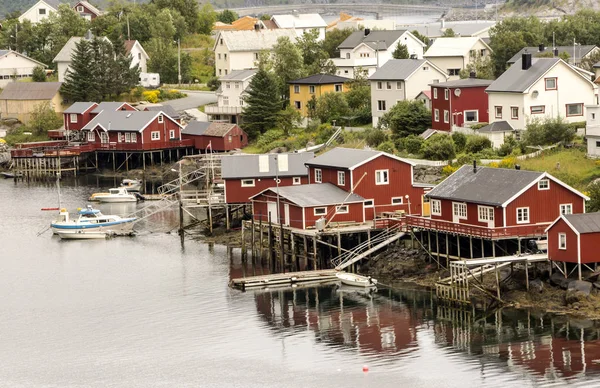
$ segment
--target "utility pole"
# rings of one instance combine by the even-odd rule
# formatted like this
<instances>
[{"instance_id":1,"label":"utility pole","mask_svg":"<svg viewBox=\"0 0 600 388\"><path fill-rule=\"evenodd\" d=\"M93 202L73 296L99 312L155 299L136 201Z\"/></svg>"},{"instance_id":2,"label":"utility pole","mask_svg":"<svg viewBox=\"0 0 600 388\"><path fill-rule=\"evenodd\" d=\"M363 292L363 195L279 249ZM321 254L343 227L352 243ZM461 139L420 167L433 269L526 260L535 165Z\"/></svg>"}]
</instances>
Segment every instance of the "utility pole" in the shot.
<instances>
[{"instance_id":1,"label":"utility pole","mask_svg":"<svg viewBox=\"0 0 600 388\"><path fill-rule=\"evenodd\" d=\"M181 82L181 70L180 53L180 40L179 37L177 41L178 47L178 83L180 86Z\"/></svg>"}]
</instances>

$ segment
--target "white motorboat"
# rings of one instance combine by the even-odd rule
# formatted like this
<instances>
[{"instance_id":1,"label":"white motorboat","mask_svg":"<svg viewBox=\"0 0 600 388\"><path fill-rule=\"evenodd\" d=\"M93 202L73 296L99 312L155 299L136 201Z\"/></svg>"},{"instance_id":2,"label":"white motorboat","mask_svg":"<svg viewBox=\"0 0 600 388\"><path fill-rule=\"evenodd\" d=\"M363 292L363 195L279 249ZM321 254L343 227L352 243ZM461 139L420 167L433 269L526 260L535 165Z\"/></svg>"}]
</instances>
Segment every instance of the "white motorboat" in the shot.
<instances>
[{"instance_id":1,"label":"white motorboat","mask_svg":"<svg viewBox=\"0 0 600 388\"><path fill-rule=\"evenodd\" d=\"M85 230L75 230L73 231L61 231L57 233L60 238L69 240L76 239L106 239L112 235L106 232L101 232Z\"/></svg>"},{"instance_id":2,"label":"white motorboat","mask_svg":"<svg viewBox=\"0 0 600 388\"><path fill-rule=\"evenodd\" d=\"M137 179L123 179L123 180L120 186L121 187L125 188L129 192L139 191L142 185L142 181Z\"/></svg>"},{"instance_id":3,"label":"white motorboat","mask_svg":"<svg viewBox=\"0 0 600 388\"><path fill-rule=\"evenodd\" d=\"M100 193L93 196L95 201L111 203L124 202L137 202L139 194L138 195L134 194L128 192L126 188L122 187L117 188L111 188L108 193Z\"/></svg>"},{"instance_id":4,"label":"white motorboat","mask_svg":"<svg viewBox=\"0 0 600 388\"><path fill-rule=\"evenodd\" d=\"M335 275L341 282L343 284L351 286L360 287L375 287L377 284L377 280L369 276L368 277L356 274L349 273L343 272L339 272Z\"/></svg>"},{"instance_id":5,"label":"white motorboat","mask_svg":"<svg viewBox=\"0 0 600 388\"><path fill-rule=\"evenodd\" d=\"M51 228L54 234L65 233L65 238L69 238L68 233L77 233L81 234L98 233L120 235L127 235L132 234L135 217L129 218L125 218L115 215L104 215L98 210L89 205L84 209L79 209L78 213L79 217L76 219L70 219L69 212L65 209L61 209L59 215L58 219L51 223ZM87 238L83 236L76 236L75 238ZM95 237L86 237L89 238L97 238Z\"/></svg>"}]
</instances>

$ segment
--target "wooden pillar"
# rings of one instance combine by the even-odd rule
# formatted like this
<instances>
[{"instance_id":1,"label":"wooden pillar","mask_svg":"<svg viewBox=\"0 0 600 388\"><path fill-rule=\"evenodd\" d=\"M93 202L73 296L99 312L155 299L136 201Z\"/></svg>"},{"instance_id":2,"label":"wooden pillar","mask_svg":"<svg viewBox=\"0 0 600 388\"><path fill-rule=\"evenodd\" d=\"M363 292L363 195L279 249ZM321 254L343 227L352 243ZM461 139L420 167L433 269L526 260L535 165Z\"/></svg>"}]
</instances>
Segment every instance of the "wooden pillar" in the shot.
<instances>
[{"instance_id":1,"label":"wooden pillar","mask_svg":"<svg viewBox=\"0 0 600 388\"><path fill-rule=\"evenodd\" d=\"M340 256L342 252L341 251L341 234L338 230L337 235L337 252L338 256Z\"/></svg>"},{"instance_id":2,"label":"wooden pillar","mask_svg":"<svg viewBox=\"0 0 600 388\"><path fill-rule=\"evenodd\" d=\"M436 229L436 249L438 265L438 270L440 266L441 257L440 256L440 250L439 237L439 233Z\"/></svg>"},{"instance_id":3,"label":"wooden pillar","mask_svg":"<svg viewBox=\"0 0 600 388\"><path fill-rule=\"evenodd\" d=\"M259 255L262 262L263 252L263 232L262 219L262 215L259 215L259 239Z\"/></svg>"},{"instance_id":4,"label":"wooden pillar","mask_svg":"<svg viewBox=\"0 0 600 388\"><path fill-rule=\"evenodd\" d=\"M563 266L564 276L566 278L568 277L567 272L567 266L566 262L563 262Z\"/></svg>"},{"instance_id":5,"label":"wooden pillar","mask_svg":"<svg viewBox=\"0 0 600 388\"><path fill-rule=\"evenodd\" d=\"M526 290L529 291L529 278L528 267L528 263L529 262L525 261L525 266L526 282Z\"/></svg>"},{"instance_id":6,"label":"wooden pillar","mask_svg":"<svg viewBox=\"0 0 600 388\"><path fill-rule=\"evenodd\" d=\"M481 258L484 258L485 257L484 242L483 238L481 238Z\"/></svg>"},{"instance_id":7,"label":"wooden pillar","mask_svg":"<svg viewBox=\"0 0 600 388\"><path fill-rule=\"evenodd\" d=\"M129 155L126 151L125 155L125 159L126 171L128 172L129 170L128 165L128 161Z\"/></svg>"},{"instance_id":8,"label":"wooden pillar","mask_svg":"<svg viewBox=\"0 0 600 388\"><path fill-rule=\"evenodd\" d=\"M314 267L315 265L314 269L318 269L318 265L317 248L317 236L315 235L313 239L313 249Z\"/></svg>"},{"instance_id":9,"label":"wooden pillar","mask_svg":"<svg viewBox=\"0 0 600 388\"><path fill-rule=\"evenodd\" d=\"M245 229L245 225L243 221L242 220L241 231L241 240L242 244L241 248L242 254L242 260L245 260L246 254L246 250Z\"/></svg>"},{"instance_id":10,"label":"wooden pillar","mask_svg":"<svg viewBox=\"0 0 600 388\"><path fill-rule=\"evenodd\" d=\"M226 231L230 231L230 210L228 205L225 205L226 217ZM242 229L243 231L243 228Z\"/></svg>"},{"instance_id":11,"label":"wooden pillar","mask_svg":"<svg viewBox=\"0 0 600 388\"><path fill-rule=\"evenodd\" d=\"M112 154L113 173L114 172L116 171L116 162L115 158L116 154L114 151Z\"/></svg>"},{"instance_id":12,"label":"wooden pillar","mask_svg":"<svg viewBox=\"0 0 600 388\"><path fill-rule=\"evenodd\" d=\"M212 209L209 202L208 210L209 228L209 230L212 236L213 230L213 226L212 213Z\"/></svg>"},{"instance_id":13,"label":"wooden pillar","mask_svg":"<svg viewBox=\"0 0 600 388\"><path fill-rule=\"evenodd\" d=\"M470 254L470 258L472 259L474 258L473 251L473 245L472 236L469 236Z\"/></svg>"},{"instance_id":14,"label":"wooden pillar","mask_svg":"<svg viewBox=\"0 0 600 388\"><path fill-rule=\"evenodd\" d=\"M251 253L253 257L253 261L256 254L255 247L255 226L254 217L252 214L251 221Z\"/></svg>"},{"instance_id":15,"label":"wooden pillar","mask_svg":"<svg viewBox=\"0 0 600 388\"><path fill-rule=\"evenodd\" d=\"M145 158L146 153L144 152L142 152L143 169L145 172L146 167Z\"/></svg>"},{"instance_id":16,"label":"wooden pillar","mask_svg":"<svg viewBox=\"0 0 600 388\"><path fill-rule=\"evenodd\" d=\"M446 242L445 246L446 250L446 265L447 269L449 267L450 259L449 255L450 251L449 246L449 236L446 232Z\"/></svg>"},{"instance_id":17,"label":"wooden pillar","mask_svg":"<svg viewBox=\"0 0 600 388\"><path fill-rule=\"evenodd\" d=\"M99 167L98 157L98 153L99 152L95 151L95 163L96 171L98 171Z\"/></svg>"},{"instance_id":18,"label":"wooden pillar","mask_svg":"<svg viewBox=\"0 0 600 388\"><path fill-rule=\"evenodd\" d=\"M462 258L461 255L460 238L460 237L461 236L457 235L457 256L460 260Z\"/></svg>"},{"instance_id":19,"label":"wooden pillar","mask_svg":"<svg viewBox=\"0 0 600 388\"><path fill-rule=\"evenodd\" d=\"M268 253L267 251L269 266L271 266L272 252L272 222L269 213L268 231L267 235L268 239Z\"/></svg>"},{"instance_id":20,"label":"wooden pillar","mask_svg":"<svg viewBox=\"0 0 600 388\"><path fill-rule=\"evenodd\" d=\"M281 255L280 259L281 271L285 273L285 259L284 238L284 234L283 221L282 223L280 219L279 221L280 229L280 243Z\"/></svg>"},{"instance_id":21,"label":"wooden pillar","mask_svg":"<svg viewBox=\"0 0 600 388\"><path fill-rule=\"evenodd\" d=\"M432 250L431 249L431 234L429 229L427 233L428 239L428 248L429 254L428 256L429 258ZM428 260L430 261L430 257Z\"/></svg>"},{"instance_id":22,"label":"wooden pillar","mask_svg":"<svg viewBox=\"0 0 600 388\"><path fill-rule=\"evenodd\" d=\"M292 265L294 265L296 271L299 271L299 267L297 261L296 263L297 257L296 252L295 241L295 237L292 231L290 229L290 237L291 253Z\"/></svg>"},{"instance_id":23,"label":"wooden pillar","mask_svg":"<svg viewBox=\"0 0 600 388\"><path fill-rule=\"evenodd\" d=\"M304 258L306 261L306 265L308 270L310 267L310 265L308 257L308 246L307 237L306 235L302 235L303 241L303 250Z\"/></svg>"},{"instance_id":24,"label":"wooden pillar","mask_svg":"<svg viewBox=\"0 0 600 388\"><path fill-rule=\"evenodd\" d=\"M500 298L500 283L498 269L498 265L499 264L495 263L495 274L496 278L497 292L497 296L499 300Z\"/></svg>"},{"instance_id":25,"label":"wooden pillar","mask_svg":"<svg viewBox=\"0 0 600 388\"><path fill-rule=\"evenodd\" d=\"M582 281L582 268L581 263L579 263L577 264L578 268L578 280Z\"/></svg>"}]
</instances>

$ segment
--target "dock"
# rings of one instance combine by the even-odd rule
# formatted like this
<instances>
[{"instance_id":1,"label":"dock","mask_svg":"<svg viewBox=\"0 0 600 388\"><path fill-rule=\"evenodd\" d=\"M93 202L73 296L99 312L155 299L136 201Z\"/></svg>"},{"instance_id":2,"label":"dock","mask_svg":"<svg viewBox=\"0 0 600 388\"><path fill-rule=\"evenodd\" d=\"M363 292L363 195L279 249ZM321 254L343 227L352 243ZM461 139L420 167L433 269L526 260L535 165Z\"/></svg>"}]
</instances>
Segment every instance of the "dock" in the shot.
<instances>
[{"instance_id":1,"label":"dock","mask_svg":"<svg viewBox=\"0 0 600 388\"><path fill-rule=\"evenodd\" d=\"M334 270L318 270L314 271L308 271L281 273L248 277L233 279L230 282L230 286L244 290L248 288L273 286L280 285L289 285L307 283L309 282L313 284L335 280L337 279L336 275L338 271Z\"/></svg>"}]
</instances>

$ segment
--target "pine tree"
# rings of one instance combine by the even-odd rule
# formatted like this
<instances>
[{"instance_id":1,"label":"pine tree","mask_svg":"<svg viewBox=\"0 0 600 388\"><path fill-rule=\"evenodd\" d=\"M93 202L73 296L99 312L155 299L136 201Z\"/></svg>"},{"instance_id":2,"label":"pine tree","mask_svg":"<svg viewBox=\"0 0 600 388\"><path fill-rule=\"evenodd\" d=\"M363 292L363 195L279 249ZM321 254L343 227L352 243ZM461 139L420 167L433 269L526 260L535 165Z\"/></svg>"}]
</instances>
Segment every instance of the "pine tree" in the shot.
<instances>
[{"instance_id":1,"label":"pine tree","mask_svg":"<svg viewBox=\"0 0 600 388\"><path fill-rule=\"evenodd\" d=\"M394 59L409 59L410 56L406 45L400 43L395 47L397 48L393 51L392 55Z\"/></svg>"},{"instance_id":2,"label":"pine tree","mask_svg":"<svg viewBox=\"0 0 600 388\"><path fill-rule=\"evenodd\" d=\"M70 67L65 76L65 81L61 88L61 93L65 99L72 102L81 101L94 101L97 94L97 85L95 79L93 61L94 61L89 42L83 39L77 43L72 58Z\"/></svg>"},{"instance_id":3,"label":"pine tree","mask_svg":"<svg viewBox=\"0 0 600 388\"><path fill-rule=\"evenodd\" d=\"M243 126L249 137L254 138L267 130L277 126L277 122L282 105L277 86L277 82L272 74L261 68L260 68L251 81L249 86L248 95L244 101L246 106L243 112Z\"/></svg>"}]
</instances>

